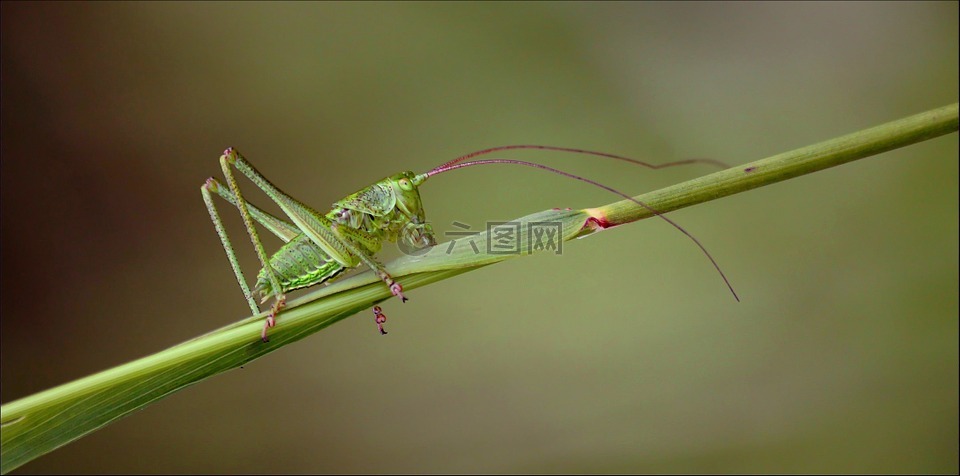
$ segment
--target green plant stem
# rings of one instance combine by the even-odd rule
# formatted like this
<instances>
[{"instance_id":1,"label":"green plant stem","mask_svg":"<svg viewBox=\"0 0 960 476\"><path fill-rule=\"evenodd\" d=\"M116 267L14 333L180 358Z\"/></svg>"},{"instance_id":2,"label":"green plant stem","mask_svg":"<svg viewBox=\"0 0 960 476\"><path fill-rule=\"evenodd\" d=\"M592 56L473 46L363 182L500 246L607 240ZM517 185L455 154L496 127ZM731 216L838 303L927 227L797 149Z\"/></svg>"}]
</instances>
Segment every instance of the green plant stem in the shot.
<instances>
[{"instance_id":1,"label":"green plant stem","mask_svg":"<svg viewBox=\"0 0 960 476\"><path fill-rule=\"evenodd\" d=\"M683 208L840 165L933 138L958 130L958 103L946 106L829 140L728 169L651 192L635 198L663 213ZM655 216L651 211L636 206L632 201L625 200L594 209L595 213L606 218L613 226Z\"/></svg>"},{"instance_id":2,"label":"green plant stem","mask_svg":"<svg viewBox=\"0 0 960 476\"><path fill-rule=\"evenodd\" d=\"M263 315L254 316L149 356L0 406L0 462L0 471L5 473L170 394L212 376L235 368L307 336L390 297L390 293L374 274L368 271L323 288L288 304L271 333L271 341L263 344L259 339ZM663 213L831 167L956 131L958 127L958 105L954 104L859 132L719 172L636 197L640 201ZM388 264L387 269L409 290L515 256L477 253L463 243L446 254L448 243L442 243L421 256L406 256ZM554 221L562 224L562 239L567 240L598 230L592 224L601 222L608 227L651 217L653 213L627 200L587 210L545 211L519 219L521 249L526 250L529 243L524 222ZM483 234L473 240L481 250L485 249L490 234Z\"/></svg>"}]
</instances>

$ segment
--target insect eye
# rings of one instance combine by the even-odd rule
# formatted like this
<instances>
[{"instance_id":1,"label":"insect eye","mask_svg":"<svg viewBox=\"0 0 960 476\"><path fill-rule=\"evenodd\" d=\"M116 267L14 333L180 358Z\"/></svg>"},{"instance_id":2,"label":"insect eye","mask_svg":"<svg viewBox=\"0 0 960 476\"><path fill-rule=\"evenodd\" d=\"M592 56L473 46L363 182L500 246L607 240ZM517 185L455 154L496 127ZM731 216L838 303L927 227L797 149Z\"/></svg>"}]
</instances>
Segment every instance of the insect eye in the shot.
<instances>
[{"instance_id":1,"label":"insect eye","mask_svg":"<svg viewBox=\"0 0 960 476\"><path fill-rule=\"evenodd\" d=\"M401 188L405 190L409 190L412 189L412 185L408 179L404 178L398 181L399 184Z\"/></svg>"}]
</instances>

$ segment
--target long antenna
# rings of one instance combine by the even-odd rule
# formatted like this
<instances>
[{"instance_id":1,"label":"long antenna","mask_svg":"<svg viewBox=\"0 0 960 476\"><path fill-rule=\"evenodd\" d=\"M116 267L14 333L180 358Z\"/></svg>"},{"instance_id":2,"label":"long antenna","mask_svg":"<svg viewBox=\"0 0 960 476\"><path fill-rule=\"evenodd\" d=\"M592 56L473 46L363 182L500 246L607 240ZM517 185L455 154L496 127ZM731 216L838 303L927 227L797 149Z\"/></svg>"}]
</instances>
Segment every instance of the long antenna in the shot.
<instances>
[{"instance_id":1,"label":"long antenna","mask_svg":"<svg viewBox=\"0 0 960 476\"><path fill-rule=\"evenodd\" d=\"M434 170L447 167L479 156L506 150L527 149L544 150L575 153L609 158L624 161L655 170L675 166L699 163L713 165L722 168L729 168L729 165L717 160L694 158L660 164L653 164L639 160L608 153L573 148L539 145L507 145L489 148L473 152L459 157L453 160L439 166Z\"/></svg>"},{"instance_id":2,"label":"long antenna","mask_svg":"<svg viewBox=\"0 0 960 476\"><path fill-rule=\"evenodd\" d=\"M628 195L617 190L589 179L540 164L536 163L510 159L487 159L464 162L464 160L494 151L515 148L540 148L548 150L560 150L581 152L635 162L633 160L607 154L543 146L503 146L473 153L454 160L433 169L423 174L424 180L434 175L466 167L490 164L510 164L526 166L548 171L593 185L623 197L645 208L677 229L687 236L698 246L711 262L724 281L735 298L739 302L739 298L733 287L715 260L699 240L678 224L650 206ZM678 163L665 164L658 166L642 163L652 168L660 168L671 165L678 165ZM693 161L700 161L700 159L689 159Z\"/></svg>"}]
</instances>

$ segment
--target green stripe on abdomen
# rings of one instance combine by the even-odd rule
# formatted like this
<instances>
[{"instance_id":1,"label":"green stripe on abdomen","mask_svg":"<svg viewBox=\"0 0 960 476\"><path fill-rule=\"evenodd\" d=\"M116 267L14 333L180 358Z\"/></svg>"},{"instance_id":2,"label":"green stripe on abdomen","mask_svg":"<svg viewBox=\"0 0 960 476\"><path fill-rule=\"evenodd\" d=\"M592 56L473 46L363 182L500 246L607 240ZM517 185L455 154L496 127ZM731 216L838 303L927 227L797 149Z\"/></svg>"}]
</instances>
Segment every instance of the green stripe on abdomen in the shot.
<instances>
[{"instance_id":1,"label":"green stripe on abdomen","mask_svg":"<svg viewBox=\"0 0 960 476\"><path fill-rule=\"evenodd\" d=\"M283 246L270 258L270 264L273 269L284 292L321 283L337 275L345 269L342 265L331 258L304 235L299 235ZM263 297L274 294L270 280L264 269L260 270L254 292Z\"/></svg>"}]
</instances>

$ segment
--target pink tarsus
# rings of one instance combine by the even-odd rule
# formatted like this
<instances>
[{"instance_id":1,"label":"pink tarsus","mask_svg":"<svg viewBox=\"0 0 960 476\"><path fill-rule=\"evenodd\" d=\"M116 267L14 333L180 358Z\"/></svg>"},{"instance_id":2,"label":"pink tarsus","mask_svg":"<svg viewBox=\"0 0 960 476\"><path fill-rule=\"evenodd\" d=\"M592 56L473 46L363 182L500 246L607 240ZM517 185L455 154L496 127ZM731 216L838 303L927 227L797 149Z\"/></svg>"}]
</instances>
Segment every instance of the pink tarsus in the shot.
<instances>
[{"instance_id":1,"label":"pink tarsus","mask_svg":"<svg viewBox=\"0 0 960 476\"><path fill-rule=\"evenodd\" d=\"M379 306L375 306L373 309L375 316L375 321L382 336L387 334L383 326L386 321L386 315L382 311L382 310Z\"/></svg>"},{"instance_id":2,"label":"pink tarsus","mask_svg":"<svg viewBox=\"0 0 960 476\"><path fill-rule=\"evenodd\" d=\"M272 307L270 312L264 324L261 334L261 338L262 342L269 342L268 334L268 330L276 325L276 316L283 307L285 307L285 298L282 297L277 299L277 300Z\"/></svg>"}]
</instances>

